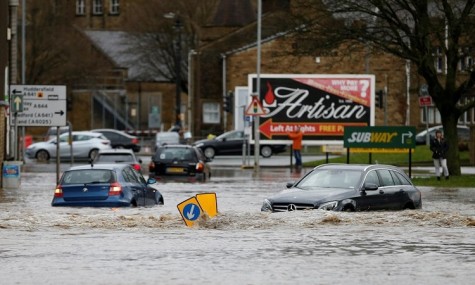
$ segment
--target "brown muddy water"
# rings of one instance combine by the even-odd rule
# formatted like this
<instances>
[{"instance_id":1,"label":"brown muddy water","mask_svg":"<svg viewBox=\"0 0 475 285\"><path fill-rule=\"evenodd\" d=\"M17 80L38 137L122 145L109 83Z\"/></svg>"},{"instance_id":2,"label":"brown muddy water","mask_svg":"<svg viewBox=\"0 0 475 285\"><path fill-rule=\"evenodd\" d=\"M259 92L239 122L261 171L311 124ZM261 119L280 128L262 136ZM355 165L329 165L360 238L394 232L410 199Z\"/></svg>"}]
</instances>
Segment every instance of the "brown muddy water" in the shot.
<instances>
[{"instance_id":1,"label":"brown muddy water","mask_svg":"<svg viewBox=\"0 0 475 285\"><path fill-rule=\"evenodd\" d=\"M471 284L475 276L475 189L436 189L421 187L423 198L423 210L391 212L340 213L315 210L272 214L259 212L263 198L284 188L286 182L298 179L301 175L282 169L264 169L257 175L251 170L236 170L216 169L210 182L202 184L168 183L156 185L165 197L165 205L147 208L54 208L50 206L54 187L55 173L23 173L21 189L0 189L0 279L2 284L236 284ZM218 200L218 216L210 219L200 219L193 228L185 227L176 205L198 193L215 192Z\"/></svg>"}]
</instances>

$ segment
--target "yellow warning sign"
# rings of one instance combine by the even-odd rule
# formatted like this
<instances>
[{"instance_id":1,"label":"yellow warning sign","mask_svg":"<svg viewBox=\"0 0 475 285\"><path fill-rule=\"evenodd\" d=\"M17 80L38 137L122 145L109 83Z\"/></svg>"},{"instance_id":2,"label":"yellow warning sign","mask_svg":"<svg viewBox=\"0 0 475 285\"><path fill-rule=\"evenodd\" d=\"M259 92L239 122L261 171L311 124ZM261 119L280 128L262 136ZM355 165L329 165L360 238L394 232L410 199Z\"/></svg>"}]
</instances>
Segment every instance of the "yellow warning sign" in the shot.
<instances>
[{"instance_id":1,"label":"yellow warning sign","mask_svg":"<svg viewBox=\"0 0 475 285\"><path fill-rule=\"evenodd\" d=\"M186 225L189 227L193 226L195 221L199 218L202 212L203 212L196 197L192 197L177 205L177 207Z\"/></svg>"},{"instance_id":2,"label":"yellow warning sign","mask_svg":"<svg viewBox=\"0 0 475 285\"><path fill-rule=\"evenodd\" d=\"M260 101L257 96L252 96L252 100L251 102L246 109L246 110L245 114L248 116L258 116L266 114L265 110L264 110Z\"/></svg>"},{"instance_id":3,"label":"yellow warning sign","mask_svg":"<svg viewBox=\"0 0 475 285\"><path fill-rule=\"evenodd\" d=\"M218 212L217 209L217 204L216 193L202 193L196 195L196 198L200 206L203 210L210 218L216 216Z\"/></svg>"},{"instance_id":4,"label":"yellow warning sign","mask_svg":"<svg viewBox=\"0 0 475 285\"><path fill-rule=\"evenodd\" d=\"M199 218L204 213L211 218L217 215L217 202L216 193L201 193L182 202L177 205L177 207L185 223L188 227L192 227Z\"/></svg>"}]
</instances>

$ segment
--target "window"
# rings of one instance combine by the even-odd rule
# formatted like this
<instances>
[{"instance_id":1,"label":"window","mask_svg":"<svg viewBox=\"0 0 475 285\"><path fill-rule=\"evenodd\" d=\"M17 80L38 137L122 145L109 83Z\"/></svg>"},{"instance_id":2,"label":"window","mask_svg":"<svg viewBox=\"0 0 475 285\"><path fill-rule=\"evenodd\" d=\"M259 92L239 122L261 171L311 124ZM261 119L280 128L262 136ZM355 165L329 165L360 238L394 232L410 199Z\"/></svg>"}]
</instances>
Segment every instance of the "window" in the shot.
<instances>
[{"instance_id":1,"label":"window","mask_svg":"<svg viewBox=\"0 0 475 285\"><path fill-rule=\"evenodd\" d=\"M119 0L110 0L110 14L117 15L120 13L120 8L119 10L120 5Z\"/></svg>"},{"instance_id":2,"label":"window","mask_svg":"<svg viewBox=\"0 0 475 285\"><path fill-rule=\"evenodd\" d=\"M378 172L381 178L383 186L390 186L395 185L395 184L391 175L389 171L390 170L378 170Z\"/></svg>"},{"instance_id":3,"label":"window","mask_svg":"<svg viewBox=\"0 0 475 285\"><path fill-rule=\"evenodd\" d=\"M126 182L135 183L140 183L139 179L137 177L134 173L132 168L127 167L122 170L122 173Z\"/></svg>"},{"instance_id":4,"label":"window","mask_svg":"<svg viewBox=\"0 0 475 285\"><path fill-rule=\"evenodd\" d=\"M84 0L76 0L76 15L85 15L85 5Z\"/></svg>"},{"instance_id":5,"label":"window","mask_svg":"<svg viewBox=\"0 0 475 285\"><path fill-rule=\"evenodd\" d=\"M220 107L218 103L204 103L203 106L203 123L208 124L219 124L220 122Z\"/></svg>"},{"instance_id":6,"label":"window","mask_svg":"<svg viewBox=\"0 0 475 285\"><path fill-rule=\"evenodd\" d=\"M435 51L434 54L435 62L434 62L436 69L438 73L442 73L444 69L444 60L442 50L439 46Z\"/></svg>"},{"instance_id":7,"label":"window","mask_svg":"<svg viewBox=\"0 0 475 285\"><path fill-rule=\"evenodd\" d=\"M367 183L371 183L377 185L379 188L380 184L379 179L377 174L376 171L370 171L367 175L365 180L365 184Z\"/></svg>"},{"instance_id":8,"label":"window","mask_svg":"<svg viewBox=\"0 0 475 285\"><path fill-rule=\"evenodd\" d=\"M460 56L461 58L459 64L459 70L464 71L471 71L472 67L473 67L474 61L472 55L472 49L469 47L467 47L460 50Z\"/></svg>"},{"instance_id":9,"label":"window","mask_svg":"<svg viewBox=\"0 0 475 285\"><path fill-rule=\"evenodd\" d=\"M421 117L421 123L426 123L426 122L430 124L440 124L441 122L441 118L440 113L437 109L436 107L430 106L428 107L427 108L427 116L425 110L425 109L423 106L420 110L421 114L420 119Z\"/></svg>"},{"instance_id":10,"label":"window","mask_svg":"<svg viewBox=\"0 0 475 285\"><path fill-rule=\"evenodd\" d=\"M103 13L103 9L102 0L93 0L93 4L92 11L93 15L101 15Z\"/></svg>"},{"instance_id":11,"label":"window","mask_svg":"<svg viewBox=\"0 0 475 285\"><path fill-rule=\"evenodd\" d=\"M471 109L465 112L459 117L458 124L465 125L474 123L475 119L474 114L474 108L471 108ZM472 103L470 102L474 100L473 98L462 98L460 100L462 104L467 104Z\"/></svg>"},{"instance_id":12,"label":"window","mask_svg":"<svg viewBox=\"0 0 475 285\"><path fill-rule=\"evenodd\" d=\"M403 185L412 185L406 177L399 173L395 171L393 172L391 173L396 175L395 176L399 179L399 182Z\"/></svg>"}]
</instances>

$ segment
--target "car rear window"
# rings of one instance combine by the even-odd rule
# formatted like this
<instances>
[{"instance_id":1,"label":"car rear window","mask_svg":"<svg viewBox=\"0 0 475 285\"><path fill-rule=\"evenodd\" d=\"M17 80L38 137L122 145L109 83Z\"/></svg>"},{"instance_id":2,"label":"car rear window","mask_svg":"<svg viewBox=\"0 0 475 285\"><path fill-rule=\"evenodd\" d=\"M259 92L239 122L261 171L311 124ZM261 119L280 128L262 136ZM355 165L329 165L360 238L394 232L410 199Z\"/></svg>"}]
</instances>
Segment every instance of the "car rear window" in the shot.
<instances>
[{"instance_id":1,"label":"car rear window","mask_svg":"<svg viewBox=\"0 0 475 285\"><path fill-rule=\"evenodd\" d=\"M130 154L117 154L111 153L113 154L104 153L100 153L95 160L95 163L124 163L135 162L134 157Z\"/></svg>"},{"instance_id":2,"label":"car rear window","mask_svg":"<svg viewBox=\"0 0 475 285\"><path fill-rule=\"evenodd\" d=\"M193 149L189 148L160 148L162 149L158 149L154 157L155 162L156 161L160 160L164 161L171 160L193 160L193 156L194 152Z\"/></svg>"},{"instance_id":3,"label":"car rear window","mask_svg":"<svg viewBox=\"0 0 475 285\"><path fill-rule=\"evenodd\" d=\"M109 183L115 181L115 176L113 170L101 169L88 169L84 170L74 170L65 172L61 180L61 184L79 184L100 183Z\"/></svg>"}]
</instances>

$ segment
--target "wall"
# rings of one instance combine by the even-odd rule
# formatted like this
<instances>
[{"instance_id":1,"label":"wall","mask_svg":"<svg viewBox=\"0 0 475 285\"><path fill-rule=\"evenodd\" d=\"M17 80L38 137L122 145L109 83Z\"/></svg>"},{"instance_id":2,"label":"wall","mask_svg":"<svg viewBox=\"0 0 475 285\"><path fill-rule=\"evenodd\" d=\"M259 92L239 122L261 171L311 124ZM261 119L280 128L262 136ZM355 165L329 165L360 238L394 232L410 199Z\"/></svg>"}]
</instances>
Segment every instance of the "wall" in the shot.
<instances>
[{"instance_id":1,"label":"wall","mask_svg":"<svg viewBox=\"0 0 475 285\"><path fill-rule=\"evenodd\" d=\"M385 120L389 125L404 125L406 120L406 79L404 62L396 58L382 54L371 54L365 58L364 48L354 49L348 54L347 47L343 47L331 56L304 56L300 57L289 55L291 49L292 37L282 37L262 45L261 50L261 73L272 73L277 74L282 73L311 74L376 74L376 90L382 89L387 85L388 92L387 113L382 109L376 108L376 125L384 125ZM256 72L256 49L252 48L232 55L227 56L227 86L231 91L236 86L247 86L247 75ZM410 110L419 116L418 110Z\"/></svg>"}]
</instances>

